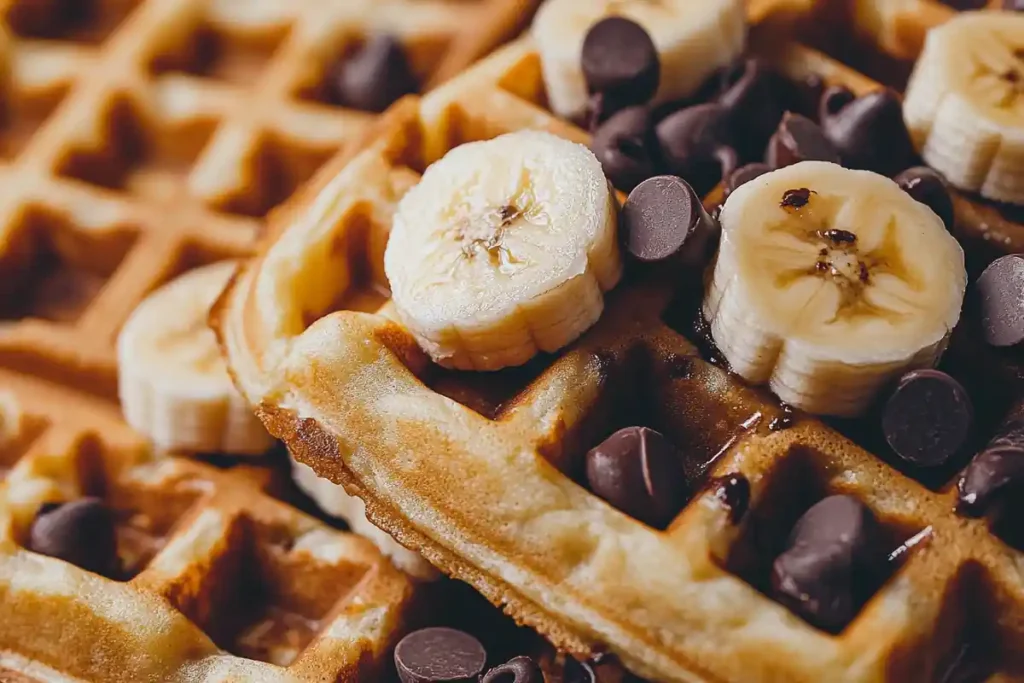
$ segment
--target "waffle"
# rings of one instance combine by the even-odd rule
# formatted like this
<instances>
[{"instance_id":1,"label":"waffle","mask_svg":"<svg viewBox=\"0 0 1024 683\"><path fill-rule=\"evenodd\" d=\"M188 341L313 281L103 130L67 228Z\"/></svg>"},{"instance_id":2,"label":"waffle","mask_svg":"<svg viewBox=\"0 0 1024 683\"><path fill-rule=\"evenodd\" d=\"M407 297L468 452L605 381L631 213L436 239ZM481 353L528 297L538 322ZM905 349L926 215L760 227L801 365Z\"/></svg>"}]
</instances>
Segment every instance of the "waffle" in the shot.
<instances>
[{"instance_id":1,"label":"waffle","mask_svg":"<svg viewBox=\"0 0 1024 683\"><path fill-rule=\"evenodd\" d=\"M71 27L51 26L36 0L0 0L0 176L0 445L1 593L0 681L381 680L379 670L412 610L413 586L366 540L338 531L276 499L297 502L273 469L254 463L228 469L176 458L157 458L122 421L117 403L116 334L132 310L152 289L195 266L250 253L271 212L327 160L371 131L374 115L333 106L322 97L326 71L333 59L374 31L389 29L400 37L425 88L448 78L514 28L532 4L521 0L367 0L330 3L317 0L98 0L88 19ZM122 574L112 581L24 549L29 527L40 504L85 496L99 496L117 512ZM71 0L67 12L86 4Z\"/></svg>"},{"instance_id":2,"label":"waffle","mask_svg":"<svg viewBox=\"0 0 1024 683\"><path fill-rule=\"evenodd\" d=\"M215 308L214 322L238 384L273 434L285 440L298 459L365 500L371 521L578 657L610 652L639 675L666 681L945 681L973 658L985 664L972 680L1024 680L1024 556L1020 539L954 514L956 466L931 474L912 470L872 437L838 421L829 424L788 410L763 392L748 387L720 367L692 320L693 302L653 275L614 291L599 323L565 351L492 376L452 372L433 366L390 312L381 260L396 202L430 163L461 143L535 127L586 143L586 133L547 113L538 53L528 38L510 45L422 100L408 99L387 113L379 136L357 156L326 169L275 221L267 249L249 262ZM854 495L876 513L895 549L890 577L839 635L820 632L766 596L771 562L796 519L814 502L834 492ZM698 492L662 533L618 512L580 486L583 453L615 429L639 422L662 432L685 451L687 478ZM947 357L950 371L993 395L981 412L987 430L1007 408L994 394L1022 395L1016 358L986 350L969 324L961 327ZM794 80L813 74L863 93L879 84L814 50L784 39L764 20L752 35L752 47ZM976 265L998 252L1017 250L1019 226L990 206L957 196L958 234ZM751 482L750 511L735 525L717 482L739 472Z\"/></svg>"},{"instance_id":3,"label":"waffle","mask_svg":"<svg viewBox=\"0 0 1024 683\"><path fill-rule=\"evenodd\" d=\"M123 424L116 407L65 387L4 370L0 380L13 395L5 412L5 438L0 444L5 480L0 493L1 528L0 582L5 614L0 631L0 681L20 673L32 680L143 681L375 680L388 649L412 612L413 588L409 581L362 538L334 530L264 494L250 481L186 459L152 457L142 439ZM23 548L28 529L41 503L76 499L84 495L100 496L116 513L120 574L107 579Z\"/></svg>"}]
</instances>

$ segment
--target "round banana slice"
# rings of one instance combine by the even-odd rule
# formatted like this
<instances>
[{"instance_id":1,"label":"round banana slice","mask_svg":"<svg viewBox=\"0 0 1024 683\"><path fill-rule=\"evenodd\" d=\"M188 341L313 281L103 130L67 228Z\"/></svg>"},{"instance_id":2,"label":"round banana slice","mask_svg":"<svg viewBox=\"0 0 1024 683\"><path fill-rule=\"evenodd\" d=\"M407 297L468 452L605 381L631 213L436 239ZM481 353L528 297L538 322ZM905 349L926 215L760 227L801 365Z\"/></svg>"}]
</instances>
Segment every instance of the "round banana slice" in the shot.
<instances>
[{"instance_id":1,"label":"round banana slice","mask_svg":"<svg viewBox=\"0 0 1024 683\"><path fill-rule=\"evenodd\" d=\"M120 332L117 343L120 400L126 421L135 429L148 437L157 448L164 450L237 454L262 454L272 445L273 440L233 386L213 333L206 324L209 310L231 277L237 264L231 260L195 269L156 290L138 306Z\"/></svg>"},{"instance_id":2,"label":"round banana slice","mask_svg":"<svg viewBox=\"0 0 1024 683\"><path fill-rule=\"evenodd\" d=\"M904 117L915 144L927 164L944 175L953 186L994 200L1024 204L1024 15L1012 12L987 11L963 13L929 32L907 89L904 101Z\"/></svg>"},{"instance_id":3,"label":"round banana slice","mask_svg":"<svg viewBox=\"0 0 1024 683\"><path fill-rule=\"evenodd\" d=\"M651 37L660 58L660 84L654 102L663 102L689 96L717 69L728 64L742 53L746 39L746 16L744 0L548 0L538 12L533 23L532 32L540 54L549 103L555 113L566 118L580 117L586 109L588 94L581 63L584 39L592 26L606 16L623 16L642 26Z\"/></svg>"},{"instance_id":4,"label":"round banana slice","mask_svg":"<svg viewBox=\"0 0 1024 683\"><path fill-rule=\"evenodd\" d=\"M944 350L950 333L960 316L966 284L963 250L931 209L917 202L887 177L823 162L803 162L766 174L741 186L730 195L721 212L722 241L703 306L715 342L735 372L753 384L768 384L783 401L816 414L853 416L865 411L879 390L907 370L933 366Z\"/></svg>"},{"instance_id":5,"label":"round banana slice","mask_svg":"<svg viewBox=\"0 0 1024 683\"><path fill-rule=\"evenodd\" d=\"M617 284L623 267L617 239L617 206L599 161L586 147L543 132L524 131L458 147L427 169L419 184L403 197L394 218L384 263L398 317L439 365L462 370L493 370L525 363L540 351L553 352L572 342L597 321L604 308L603 293Z\"/></svg>"}]
</instances>

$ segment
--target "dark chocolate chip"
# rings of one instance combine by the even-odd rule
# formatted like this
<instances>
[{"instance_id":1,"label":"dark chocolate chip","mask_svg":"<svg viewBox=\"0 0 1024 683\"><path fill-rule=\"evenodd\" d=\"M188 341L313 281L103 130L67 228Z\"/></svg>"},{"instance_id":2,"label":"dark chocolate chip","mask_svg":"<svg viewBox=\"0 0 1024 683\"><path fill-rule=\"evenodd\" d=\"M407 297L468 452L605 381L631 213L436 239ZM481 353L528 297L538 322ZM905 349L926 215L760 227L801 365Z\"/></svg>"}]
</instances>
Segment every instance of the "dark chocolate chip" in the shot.
<instances>
[{"instance_id":1,"label":"dark chocolate chip","mask_svg":"<svg viewBox=\"0 0 1024 683\"><path fill-rule=\"evenodd\" d=\"M590 92L599 92L622 106L644 104L654 96L658 87L660 75L660 62L657 50L650 36L642 26L624 17L612 16L601 20L590 28L584 40L581 58L582 69Z\"/></svg>"},{"instance_id":2,"label":"dark chocolate chip","mask_svg":"<svg viewBox=\"0 0 1024 683\"><path fill-rule=\"evenodd\" d=\"M968 439L973 425L974 413L970 397L960 383L945 373L937 370L924 369L910 372L902 377L885 405L882 418L882 427L887 442L897 455L915 465L925 467L940 466L962 450Z\"/></svg>"},{"instance_id":3,"label":"dark chocolate chip","mask_svg":"<svg viewBox=\"0 0 1024 683\"><path fill-rule=\"evenodd\" d=\"M86 23L95 15L97 0L24 0L12 3L7 13L7 21L16 31L25 35L43 38L59 38L71 30Z\"/></svg>"},{"instance_id":4,"label":"dark chocolate chip","mask_svg":"<svg viewBox=\"0 0 1024 683\"><path fill-rule=\"evenodd\" d=\"M483 676L480 683L544 683L544 677L540 668L534 660L526 656L518 656L501 665L494 667Z\"/></svg>"},{"instance_id":5,"label":"dark chocolate chip","mask_svg":"<svg viewBox=\"0 0 1024 683\"><path fill-rule=\"evenodd\" d=\"M751 490L749 480L741 474L730 474L715 481L714 488L714 496L724 506L728 509L731 523L738 524L746 514L750 503Z\"/></svg>"},{"instance_id":6,"label":"dark chocolate chip","mask_svg":"<svg viewBox=\"0 0 1024 683\"><path fill-rule=\"evenodd\" d=\"M738 166L738 157L727 111L720 104L708 103L682 109L664 118L655 128L662 156L671 172L684 178L702 195L721 179L728 176Z\"/></svg>"},{"instance_id":7,"label":"dark chocolate chip","mask_svg":"<svg viewBox=\"0 0 1024 683\"><path fill-rule=\"evenodd\" d=\"M981 274L975 284L975 297L980 311L982 331L985 340L991 345L998 347L1009 347L1019 345L1024 339L1024 277L1024 255L1006 255L995 260Z\"/></svg>"},{"instance_id":8,"label":"dark chocolate chip","mask_svg":"<svg viewBox=\"0 0 1024 683\"><path fill-rule=\"evenodd\" d=\"M471 635L455 629L440 627L420 629L404 637L395 648L394 657L400 679L405 683L469 683L477 681L485 666L487 655L481 643Z\"/></svg>"},{"instance_id":9,"label":"dark chocolate chip","mask_svg":"<svg viewBox=\"0 0 1024 683\"><path fill-rule=\"evenodd\" d=\"M65 503L47 503L40 507L29 531L28 548L35 552L64 560L86 570L111 578L116 578L119 572L120 563L117 550L115 515L100 499L88 497Z\"/></svg>"},{"instance_id":10,"label":"dark chocolate chip","mask_svg":"<svg viewBox=\"0 0 1024 683\"><path fill-rule=\"evenodd\" d=\"M338 105L369 112L382 112L403 96L417 92L419 86L401 42L393 36L381 34L372 37L356 52L344 55L335 66L330 81L330 88L333 101Z\"/></svg>"},{"instance_id":11,"label":"dark chocolate chip","mask_svg":"<svg viewBox=\"0 0 1024 683\"><path fill-rule=\"evenodd\" d=\"M623 191L630 191L640 183L656 174L656 165L657 146L652 122L648 110L644 107L631 107L617 113L600 125L594 134L590 148L601 163L605 173L615 187Z\"/></svg>"},{"instance_id":12,"label":"dark chocolate chip","mask_svg":"<svg viewBox=\"0 0 1024 683\"><path fill-rule=\"evenodd\" d=\"M915 164L917 156L903 118L902 105L898 95L890 90L879 90L856 98L845 89L832 87L823 95L820 116L820 125L825 135L839 151L845 165L855 168L870 170L891 177Z\"/></svg>"},{"instance_id":13,"label":"dark chocolate chip","mask_svg":"<svg viewBox=\"0 0 1024 683\"><path fill-rule=\"evenodd\" d=\"M801 208L809 203L811 194L814 192L808 188L792 188L784 192L780 202L780 207Z\"/></svg>"},{"instance_id":14,"label":"dark chocolate chip","mask_svg":"<svg viewBox=\"0 0 1024 683\"><path fill-rule=\"evenodd\" d=\"M837 164L841 162L840 155L833 145L825 136L821 128L811 120L801 115L786 112L777 129L769 141L765 161L771 168L776 169L808 160L823 161Z\"/></svg>"},{"instance_id":15,"label":"dark chocolate chip","mask_svg":"<svg viewBox=\"0 0 1024 683\"><path fill-rule=\"evenodd\" d=\"M675 176L656 176L641 183L631 192L621 211L622 239L626 249L633 257L642 262L660 262L672 259L689 266L702 266L706 261L711 237L718 233L718 224L704 208L694 189L682 179Z\"/></svg>"},{"instance_id":16,"label":"dark chocolate chip","mask_svg":"<svg viewBox=\"0 0 1024 683\"><path fill-rule=\"evenodd\" d=\"M659 432L645 427L628 427L618 431L588 453L586 457L586 473L589 486L592 491L615 507L640 521L657 528L664 528L682 508L687 497L682 467L676 450Z\"/></svg>"},{"instance_id":17,"label":"dark chocolate chip","mask_svg":"<svg viewBox=\"0 0 1024 683\"><path fill-rule=\"evenodd\" d=\"M799 81L791 82L790 109L796 113L803 115L809 118L814 119L819 116L819 106L826 87L824 80L819 74L811 74Z\"/></svg>"},{"instance_id":18,"label":"dark chocolate chip","mask_svg":"<svg viewBox=\"0 0 1024 683\"><path fill-rule=\"evenodd\" d=\"M857 500L848 496L838 495L823 499L806 512L794 528L787 549L774 561L772 577L773 596L813 625L836 634L854 617L864 596L863 586L872 585L877 581L879 568L886 556L880 551L878 523L870 510Z\"/></svg>"},{"instance_id":19,"label":"dark chocolate chip","mask_svg":"<svg viewBox=\"0 0 1024 683\"><path fill-rule=\"evenodd\" d=\"M952 230L955 223L955 214L952 196L944 179L939 173L928 167L918 166L904 171L894 178L895 182L916 200L932 209L943 222L948 230Z\"/></svg>"},{"instance_id":20,"label":"dark chocolate chip","mask_svg":"<svg viewBox=\"0 0 1024 683\"><path fill-rule=\"evenodd\" d=\"M746 183L771 171L771 169L767 164L759 163L751 163L737 169L728 176L725 181L724 192L724 197L727 198L738 188Z\"/></svg>"},{"instance_id":21,"label":"dark chocolate chip","mask_svg":"<svg viewBox=\"0 0 1024 683\"><path fill-rule=\"evenodd\" d=\"M957 510L962 514L974 517L983 516L1006 498L1018 495L1024 490L1024 401L1016 405L1001 425L996 435L972 461L965 470L958 482L959 505Z\"/></svg>"},{"instance_id":22,"label":"dark chocolate chip","mask_svg":"<svg viewBox=\"0 0 1024 683\"><path fill-rule=\"evenodd\" d=\"M737 137L738 146L745 156L759 155L782 118L786 109L779 94L785 91L783 79L777 74L770 70L763 60L755 58L743 58L721 73L721 91L716 101L725 108L731 119L730 123Z\"/></svg>"}]
</instances>

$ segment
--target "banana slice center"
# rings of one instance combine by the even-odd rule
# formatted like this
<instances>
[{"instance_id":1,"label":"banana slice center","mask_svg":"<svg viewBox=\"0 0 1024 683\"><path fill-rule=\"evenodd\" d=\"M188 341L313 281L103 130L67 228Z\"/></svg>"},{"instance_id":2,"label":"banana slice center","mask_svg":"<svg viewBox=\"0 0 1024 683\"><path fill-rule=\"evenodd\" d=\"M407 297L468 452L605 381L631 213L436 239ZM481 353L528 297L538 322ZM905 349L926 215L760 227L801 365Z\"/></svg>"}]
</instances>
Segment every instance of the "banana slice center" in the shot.
<instances>
[{"instance_id":1,"label":"banana slice center","mask_svg":"<svg viewBox=\"0 0 1024 683\"><path fill-rule=\"evenodd\" d=\"M528 265L529 259L521 252L513 251L514 240L509 239L516 230L527 225L544 227L550 224L548 215L536 204L521 205L514 200L507 204L475 211L465 206L458 210L459 216L446 236L459 244L459 252L456 257L456 266L476 260L484 260L504 274L510 275L520 268Z\"/></svg>"},{"instance_id":2,"label":"banana slice center","mask_svg":"<svg viewBox=\"0 0 1024 683\"><path fill-rule=\"evenodd\" d=\"M983 51L976 55L975 72L971 80L985 94L990 98L995 107L1003 109L1014 109L1020 106L1024 92L1024 47L1008 45L1000 36L993 34L982 41L978 41L978 45L984 45Z\"/></svg>"},{"instance_id":3,"label":"banana slice center","mask_svg":"<svg viewBox=\"0 0 1024 683\"><path fill-rule=\"evenodd\" d=\"M818 280L825 286L833 288L838 296L823 299L834 301L834 309L826 324L862 317L876 317L897 318L904 313L885 304L873 302L867 291L883 276L893 276L917 292L922 286L906 263L899 245L895 217L891 217L884 227L881 239L870 245L859 237L855 226L845 225L837 218L846 198L819 194L807 188L794 188L784 192L780 204L787 218L768 227L767 234L786 238L778 242L803 254L816 254L810 264L803 264L803 258L794 261L795 266L781 271L776 278L776 286L786 290L804 279ZM819 297L812 296L811 303Z\"/></svg>"}]
</instances>

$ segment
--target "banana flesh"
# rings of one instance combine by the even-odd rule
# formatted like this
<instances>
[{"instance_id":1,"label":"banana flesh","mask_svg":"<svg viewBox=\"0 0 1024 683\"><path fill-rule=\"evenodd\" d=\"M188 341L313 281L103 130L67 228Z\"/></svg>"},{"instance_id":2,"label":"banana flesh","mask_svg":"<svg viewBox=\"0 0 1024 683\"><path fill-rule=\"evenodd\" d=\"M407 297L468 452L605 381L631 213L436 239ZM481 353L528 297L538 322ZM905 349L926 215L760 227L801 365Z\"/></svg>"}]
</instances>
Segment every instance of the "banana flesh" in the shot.
<instances>
[{"instance_id":1,"label":"banana flesh","mask_svg":"<svg viewBox=\"0 0 1024 683\"><path fill-rule=\"evenodd\" d=\"M420 182L403 197L395 216L384 259L396 314L426 352L441 366L465 370L494 370L523 364L539 352L553 352L570 343L597 321L603 311L604 293L618 283L623 268L617 238L617 203L597 159L586 147L544 132L524 131L459 146L426 170Z\"/></svg>"},{"instance_id":2,"label":"banana flesh","mask_svg":"<svg viewBox=\"0 0 1024 683\"><path fill-rule=\"evenodd\" d=\"M211 307L231 277L237 264L230 260L192 270L155 291L138 306L122 329L117 342L120 400L126 420L132 427L149 438L158 449L183 452L210 452L241 455L262 454L272 446L273 440L233 386L213 333L207 326L207 316Z\"/></svg>"},{"instance_id":3,"label":"banana flesh","mask_svg":"<svg viewBox=\"0 0 1024 683\"><path fill-rule=\"evenodd\" d=\"M812 413L848 417L866 411L880 389L906 371L936 364L960 315L966 284L963 250L931 209L915 201L887 177L823 162L804 162L769 173L745 184L730 195L721 212L722 240L704 300L704 311L715 342L735 372L753 384L767 384L784 401Z\"/></svg>"},{"instance_id":4,"label":"banana flesh","mask_svg":"<svg viewBox=\"0 0 1024 683\"><path fill-rule=\"evenodd\" d=\"M952 186L998 201L1024 204L1024 15L1012 12L989 11L962 13L928 33L923 50L908 85L904 101L904 117L916 147L927 164L944 175Z\"/></svg>"},{"instance_id":5,"label":"banana flesh","mask_svg":"<svg viewBox=\"0 0 1024 683\"><path fill-rule=\"evenodd\" d=\"M692 95L716 70L728 64L743 52L746 40L746 13L744 0L549 0L541 8L535 18L532 31L540 55L549 104L555 113L566 118L580 118L586 109L588 93L581 66L582 46L587 33L595 23L607 16L623 16L641 25L651 37L659 54L661 67L660 86L653 102L660 103Z\"/></svg>"}]
</instances>

